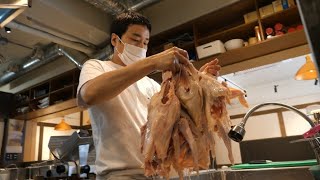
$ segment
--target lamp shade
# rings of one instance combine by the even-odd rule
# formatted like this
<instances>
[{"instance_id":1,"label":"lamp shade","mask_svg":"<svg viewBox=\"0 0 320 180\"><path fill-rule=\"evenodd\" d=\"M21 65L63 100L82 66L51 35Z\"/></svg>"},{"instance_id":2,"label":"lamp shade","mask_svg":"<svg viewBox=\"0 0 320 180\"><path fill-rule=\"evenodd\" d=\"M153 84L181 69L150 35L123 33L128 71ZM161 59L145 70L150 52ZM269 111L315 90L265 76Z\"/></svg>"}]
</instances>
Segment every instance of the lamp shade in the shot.
<instances>
[{"instance_id":1,"label":"lamp shade","mask_svg":"<svg viewBox=\"0 0 320 180\"><path fill-rule=\"evenodd\" d=\"M315 66L311 59L311 58L308 54L306 57L306 62L297 72L295 76L295 79L298 80L309 80L316 79L317 77L317 71Z\"/></svg>"},{"instance_id":2,"label":"lamp shade","mask_svg":"<svg viewBox=\"0 0 320 180\"><path fill-rule=\"evenodd\" d=\"M72 129L70 125L63 120L65 119L62 119L60 123L55 126L54 130L61 131L71 130Z\"/></svg>"}]
</instances>

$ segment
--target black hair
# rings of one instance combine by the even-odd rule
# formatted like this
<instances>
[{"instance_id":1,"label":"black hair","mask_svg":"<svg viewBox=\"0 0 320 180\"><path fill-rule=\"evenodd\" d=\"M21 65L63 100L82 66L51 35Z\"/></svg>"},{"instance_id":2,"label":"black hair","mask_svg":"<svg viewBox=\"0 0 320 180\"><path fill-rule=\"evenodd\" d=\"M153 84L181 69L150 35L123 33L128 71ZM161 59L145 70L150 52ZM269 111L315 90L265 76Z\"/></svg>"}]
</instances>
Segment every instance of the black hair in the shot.
<instances>
[{"instance_id":1,"label":"black hair","mask_svg":"<svg viewBox=\"0 0 320 180\"><path fill-rule=\"evenodd\" d=\"M144 16L136 12L131 11L123 13L122 13L116 17L113 21L111 25L110 34L110 39L113 32L114 33L118 35L121 39L122 36L127 30L130 25L142 25L147 27L150 32L151 32L151 24L148 19Z\"/></svg>"}]
</instances>

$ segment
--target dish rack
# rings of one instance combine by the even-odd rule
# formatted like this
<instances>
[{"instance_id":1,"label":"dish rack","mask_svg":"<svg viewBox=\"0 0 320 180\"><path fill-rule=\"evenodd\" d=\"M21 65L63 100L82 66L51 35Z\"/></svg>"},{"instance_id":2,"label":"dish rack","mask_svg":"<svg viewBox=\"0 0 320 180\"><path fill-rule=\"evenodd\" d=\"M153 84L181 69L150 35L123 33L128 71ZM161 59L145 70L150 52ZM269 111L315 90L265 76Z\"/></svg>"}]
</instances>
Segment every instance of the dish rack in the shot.
<instances>
[{"instance_id":1,"label":"dish rack","mask_svg":"<svg viewBox=\"0 0 320 180\"><path fill-rule=\"evenodd\" d=\"M316 133L316 134L309 138L307 139L309 139L309 143L310 143L313 150L318 163L320 166L320 134L318 133Z\"/></svg>"}]
</instances>

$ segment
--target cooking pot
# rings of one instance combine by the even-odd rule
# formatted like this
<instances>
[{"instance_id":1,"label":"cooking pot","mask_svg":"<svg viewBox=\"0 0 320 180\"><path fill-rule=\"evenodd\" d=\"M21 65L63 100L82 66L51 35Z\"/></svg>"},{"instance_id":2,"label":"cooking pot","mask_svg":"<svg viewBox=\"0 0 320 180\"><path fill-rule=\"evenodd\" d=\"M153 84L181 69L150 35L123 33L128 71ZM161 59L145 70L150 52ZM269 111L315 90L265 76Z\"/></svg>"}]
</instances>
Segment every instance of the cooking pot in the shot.
<instances>
[{"instance_id":1,"label":"cooking pot","mask_svg":"<svg viewBox=\"0 0 320 180\"><path fill-rule=\"evenodd\" d=\"M0 169L0 180L10 180L10 171L5 169Z\"/></svg>"}]
</instances>

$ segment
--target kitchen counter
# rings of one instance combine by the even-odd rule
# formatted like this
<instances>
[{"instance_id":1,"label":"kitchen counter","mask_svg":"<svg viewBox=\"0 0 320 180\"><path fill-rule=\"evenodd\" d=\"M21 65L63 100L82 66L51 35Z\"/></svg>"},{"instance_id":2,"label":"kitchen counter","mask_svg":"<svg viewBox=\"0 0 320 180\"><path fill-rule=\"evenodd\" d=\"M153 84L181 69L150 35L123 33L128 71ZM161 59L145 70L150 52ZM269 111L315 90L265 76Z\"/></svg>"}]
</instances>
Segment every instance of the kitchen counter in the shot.
<instances>
[{"instance_id":1,"label":"kitchen counter","mask_svg":"<svg viewBox=\"0 0 320 180\"><path fill-rule=\"evenodd\" d=\"M191 180L258 180L271 180L269 179L276 180L312 180L314 179L312 175L309 170L310 166L302 166L298 167L294 167L276 168L251 169L231 170L233 169L229 168L216 170L212 170L214 169L200 171L199 176L199 177L194 173L191 174L190 177ZM177 177L171 179L175 180L180 179Z\"/></svg>"}]
</instances>

